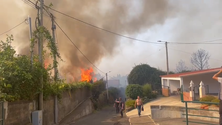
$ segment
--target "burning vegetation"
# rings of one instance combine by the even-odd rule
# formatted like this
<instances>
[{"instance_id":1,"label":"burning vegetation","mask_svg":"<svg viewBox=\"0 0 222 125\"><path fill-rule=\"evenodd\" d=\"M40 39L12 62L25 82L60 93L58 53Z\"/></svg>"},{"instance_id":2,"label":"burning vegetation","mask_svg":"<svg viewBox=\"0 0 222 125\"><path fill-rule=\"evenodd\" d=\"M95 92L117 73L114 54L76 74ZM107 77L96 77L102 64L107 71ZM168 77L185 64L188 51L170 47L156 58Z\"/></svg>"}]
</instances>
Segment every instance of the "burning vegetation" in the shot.
<instances>
[{"instance_id":1,"label":"burning vegetation","mask_svg":"<svg viewBox=\"0 0 222 125\"><path fill-rule=\"evenodd\" d=\"M85 81L89 82L93 80L93 82L94 81L98 80L95 78L93 79L94 75L94 72L92 67L86 70L84 69L81 69L81 81Z\"/></svg>"}]
</instances>

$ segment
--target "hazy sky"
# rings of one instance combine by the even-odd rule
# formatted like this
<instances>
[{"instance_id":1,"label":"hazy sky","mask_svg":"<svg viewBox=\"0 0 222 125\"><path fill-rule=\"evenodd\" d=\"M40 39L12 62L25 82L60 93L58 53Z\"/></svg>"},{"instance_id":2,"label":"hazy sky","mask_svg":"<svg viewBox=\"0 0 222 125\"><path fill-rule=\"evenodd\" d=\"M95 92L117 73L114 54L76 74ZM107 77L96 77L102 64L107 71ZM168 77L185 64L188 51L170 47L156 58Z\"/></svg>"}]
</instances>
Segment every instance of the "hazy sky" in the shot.
<instances>
[{"instance_id":1,"label":"hazy sky","mask_svg":"<svg viewBox=\"0 0 222 125\"><path fill-rule=\"evenodd\" d=\"M222 16L220 13L222 10L220 7L222 4L222 2L217 1L195 0L195 2L188 1L184 2L181 0L173 4L177 5L180 10L176 16L172 18L167 19L164 24L160 25L155 25L149 29L142 33L133 36L139 39L151 41L155 42L159 40L171 42L201 42L218 39L222 38L221 34L222 32ZM166 70L165 45L158 45L133 41L125 39L121 39L123 40L119 41L121 45L117 49L117 54L112 57L105 57L100 64L99 68L105 71L112 70L111 76L117 73L124 74L128 74L134 65L142 63L146 63L154 67ZM218 67L222 66L222 57L220 53L222 53L221 44L217 44L185 45L176 45L168 44L169 58L169 66L171 71L175 71L176 65L180 60L184 60L187 66L192 67L190 60L191 54L195 51L201 48L207 50L211 57L209 63L211 68ZM222 43L222 39L215 42Z\"/></svg>"},{"instance_id":2,"label":"hazy sky","mask_svg":"<svg viewBox=\"0 0 222 125\"><path fill-rule=\"evenodd\" d=\"M209 1L211 0L170 0L166 2L165 0L119 0L114 2L111 0L94 0L90 1L82 0L67 0L61 3L56 0L53 3L56 9L68 14L109 30L128 36L147 41L156 42L159 40L171 42L203 42L209 40L220 39L222 31L222 7L221 9L222 3L220 0ZM127 75L133 67L133 66L142 63L146 63L153 67L159 68L166 71L165 48L164 44L153 44L134 41L126 38L122 38L109 33L103 32L59 15L56 15L58 21L61 25L68 33L74 41L85 54L91 60L97 65L99 69L105 72L111 71L110 76L118 74ZM170 70L174 71L179 60L184 60L189 67L191 67L190 62L191 53L201 48L207 50L211 56L209 63L211 68L222 66L221 48L222 44L210 44L204 45L200 44L188 45L175 45L169 44L169 60ZM29 15L34 19L36 14L35 10L21 0L0 0L0 10L0 33L6 31L20 22ZM62 35L61 31L57 31L59 41L63 40L63 44L60 41L59 48L66 62L59 63L64 72L70 70L70 66L73 66L73 72L78 72L75 74L79 74L80 68L87 68L91 66L71 44L62 45L69 41ZM29 46L27 41L28 37L28 24L23 24L21 28L20 26L7 34L14 34L16 39L20 40L13 46L20 51L25 46ZM45 24L50 26L50 19L45 17ZM0 38L2 40L6 37L2 35ZM69 63L68 68L64 68L68 62ZM77 55L75 56L68 56L66 55ZM216 42L222 42L222 40ZM25 41L25 44L21 41Z\"/></svg>"}]
</instances>

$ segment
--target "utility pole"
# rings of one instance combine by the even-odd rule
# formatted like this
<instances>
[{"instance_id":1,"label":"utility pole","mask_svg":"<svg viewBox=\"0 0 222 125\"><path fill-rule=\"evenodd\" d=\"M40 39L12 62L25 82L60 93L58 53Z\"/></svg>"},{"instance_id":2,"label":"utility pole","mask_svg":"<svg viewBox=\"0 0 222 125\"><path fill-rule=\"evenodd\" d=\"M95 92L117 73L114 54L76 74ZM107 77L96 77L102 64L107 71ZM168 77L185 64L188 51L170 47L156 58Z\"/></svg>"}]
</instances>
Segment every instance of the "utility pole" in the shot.
<instances>
[{"instance_id":1,"label":"utility pole","mask_svg":"<svg viewBox=\"0 0 222 125\"><path fill-rule=\"evenodd\" d=\"M43 35L44 34L40 33L40 39L39 37L38 47L39 61L43 69L43 56L42 58L43 54L42 56L43 52L42 54L43 48ZM44 0L40 0L40 25L38 26L42 27L43 25L43 12ZM41 93L39 95L39 107L38 105L39 110L43 110L43 91L41 91ZM40 86L42 90L43 88L43 77L41 74L40 79Z\"/></svg>"},{"instance_id":2,"label":"utility pole","mask_svg":"<svg viewBox=\"0 0 222 125\"><path fill-rule=\"evenodd\" d=\"M108 73L106 73L106 81L107 93L107 102L109 100L108 91Z\"/></svg>"},{"instance_id":3,"label":"utility pole","mask_svg":"<svg viewBox=\"0 0 222 125\"><path fill-rule=\"evenodd\" d=\"M166 59L167 71L167 76L169 73L169 67L168 54L168 42L165 42L166 52Z\"/></svg>"},{"instance_id":4,"label":"utility pole","mask_svg":"<svg viewBox=\"0 0 222 125\"><path fill-rule=\"evenodd\" d=\"M57 96L55 96L54 103L55 107L54 108L54 120L56 121L54 121L56 125L58 122L58 105ZM54 15L53 14L49 15L51 16L52 26L52 31L53 41L56 45L55 38L55 32L56 26L54 20L55 22L54 17ZM54 73L54 81L57 82L58 76L58 71L57 66L53 61ZM56 61L56 55L54 52L53 55L54 61Z\"/></svg>"},{"instance_id":5,"label":"utility pole","mask_svg":"<svg viewBox=\"0 0 222 125\"><path fill-rule=\"evenodd\" d=\"M166 53L166 60L167 72L167 76L169 73L169 66L168 53L168 42L166 41L157 41L160 42L164 42L165 43Z\"/></svg>"},{"instance_id":6,"label":"utility pole","mask_svg":"<svg viewBox=\"0 0 222 125\"><path fill-rule=\"evenodd\" d=\"M28 16L29 30L30 41L32 45L32 40L31 42L32 38L32 30L31 17ZM33 47L32 46L30 51L31 53L31 67L33 64Z\"/></svg>"}]
</instances>

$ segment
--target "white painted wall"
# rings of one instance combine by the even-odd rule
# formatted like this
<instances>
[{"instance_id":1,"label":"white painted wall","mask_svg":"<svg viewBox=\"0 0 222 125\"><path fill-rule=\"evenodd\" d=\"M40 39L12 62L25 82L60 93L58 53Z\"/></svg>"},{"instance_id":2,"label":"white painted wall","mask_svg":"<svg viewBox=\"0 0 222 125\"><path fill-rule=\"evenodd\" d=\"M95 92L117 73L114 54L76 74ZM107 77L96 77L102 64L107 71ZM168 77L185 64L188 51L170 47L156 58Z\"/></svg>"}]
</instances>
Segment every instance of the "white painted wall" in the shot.
<instances>
[{"instance_id":1,"label":"white painted wall","mask_svg":"<svg viewBox=\"0 0 222 125\"><path fill-rule=\"evenodd\" d=\"M166 88L166 87L170 85L168 84L166 79L162 79L162 88Z\"/></svg>"},{"instance_id":2,"label":"white painted wall","mask_svg":"<svg viewBox=\"0 0 222 125\"><path fill-rule=\"evenodd\" d=\"M212 79L213 75L218 72L213 72L215 73L210 73L197 75L184 77L183 78L184 89L185 89L189 88L191 79L194 83L194 86L199 86L200 82L202 81L204 84L209 86L209 93L218 93L219 91L219 82L215 81L217 80Z\"/></svg>"},{"instance_id":3,"label":"white painted wall","mask_svg":"<svg viewBox=\"0 0 222 125\"><path fill-rule=\"evenodd\" d=\"M177 88L180 88L180 81L178 80L171 80L169 81L170 85L170 90L171 94L173 91L177 91Z\"/></svg>"}]
</instances>

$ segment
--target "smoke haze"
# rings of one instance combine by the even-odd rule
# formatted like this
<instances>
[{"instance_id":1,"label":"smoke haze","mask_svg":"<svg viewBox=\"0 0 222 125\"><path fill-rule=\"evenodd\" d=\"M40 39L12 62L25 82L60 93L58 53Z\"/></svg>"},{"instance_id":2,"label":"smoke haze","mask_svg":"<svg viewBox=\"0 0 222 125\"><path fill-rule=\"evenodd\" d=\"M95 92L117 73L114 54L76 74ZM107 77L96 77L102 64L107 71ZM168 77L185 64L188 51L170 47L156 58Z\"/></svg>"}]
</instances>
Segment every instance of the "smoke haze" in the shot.
<instances>
[{"instance_id":1,"label":"smoke haze","mask_svg":"<svg viewBox=\"0 0 222 125\"><path fill-rule=\"evenodd\" d=\"M48 5L52 3L54 9L58 10L72 16L108 30L129 36L136 36L136 35L147 31L155 26L159 26L161 31L161 26L174 21L170 32L172 32L168 40L174 42L193 42L202 41L208 39L214 39L220 36L222 29L221 14L222 10L220 1L207 2L203 0L199 0L199 2L185 1L179 0L175 1L159 0L141 0L139 1L129 0L64 0L47 0L45 4ZM96 65L98 65L103 57L112 57L117 54L116 48L120 45L119 41L122 40L118 36L98 30L74 20L72 20L64 16L50 11L55 15L57 23L61 26L83 53ZM57 46L64 62L60 62L59 69L62 76L67 76L70 80L74 75L74 79L78 79L80 72L80 68L88 68L92 66L78 51L61 32L57 26L56 32L57 36ZM0 11L1 21L0 19L1 32L6 30L17 24L29 15L32 17L33 24L37 13L36 9L32 8L21 0L2 0L0 3L0 8L5 11ZM22 24L24 25L12 32L15 37L15 46L19 53L24 54L29 54L28 25ZM44 25L51 29L51 23L49 17L45 16ZM131 45L131 41L127 39L123 39L130 42L126 42L127 45ZM188 47L179 46L177 49L183 49ZM182 58L178 55L174 55L173 58ZM188 49L194 49L198 46L193 46ZM174 64L177 62L172 60Z\"/></svg>"}]
</instances>

